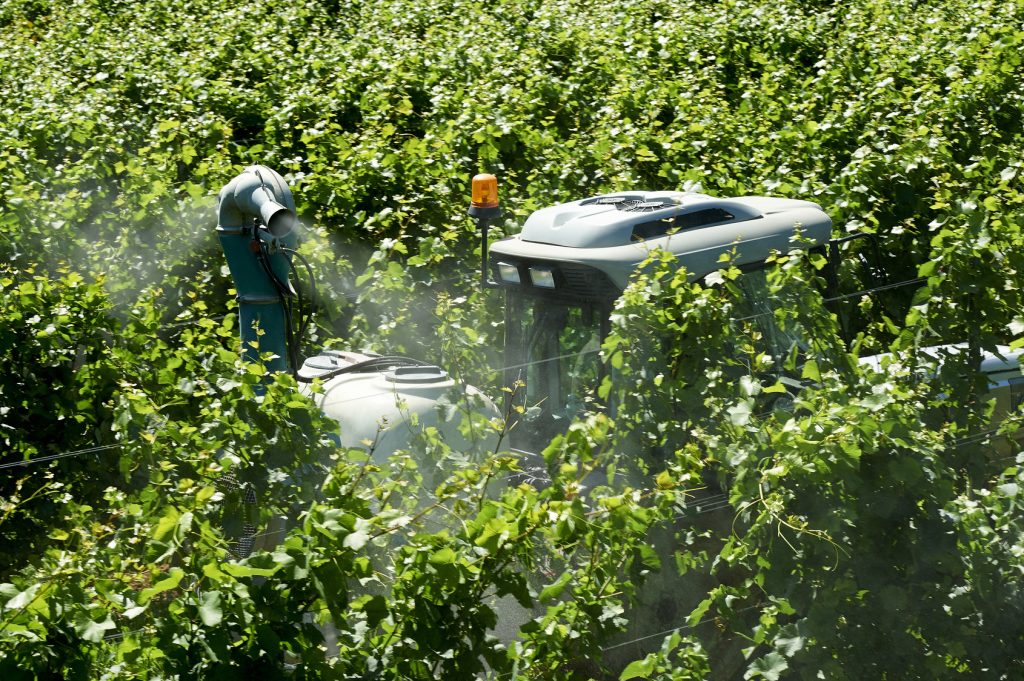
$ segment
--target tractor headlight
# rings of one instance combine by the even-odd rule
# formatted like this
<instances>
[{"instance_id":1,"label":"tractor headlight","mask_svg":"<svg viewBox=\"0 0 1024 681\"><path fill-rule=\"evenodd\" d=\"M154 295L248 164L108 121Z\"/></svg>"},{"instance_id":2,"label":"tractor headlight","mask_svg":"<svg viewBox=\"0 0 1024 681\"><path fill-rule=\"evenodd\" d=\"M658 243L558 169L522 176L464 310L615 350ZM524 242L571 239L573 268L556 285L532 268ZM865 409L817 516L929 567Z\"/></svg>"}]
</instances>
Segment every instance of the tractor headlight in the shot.
<instances>
[{"instance_id":1,"label":"tractor headlight","mask_svg":"<svg viewBox=\"0 0 1024 681\"><path fill-rule=\"evenodd\" d=\"M534 286L542 288L555 289L555 282L552 268L548 267L530 267L530 274L531 280Z\"/></svg>"},{"instance_id":2,"label":"tractor headlight","mask_svg":"<svg viewBox=\"0 0 1024 681\"><path fill-rule=\"evenodd\" d=\"M516 265L504 262L497 262L497 267L500 278L504 283L512 283L517 284L521 283L520 275L518 267Z\"/></svg>"}]
</instances>

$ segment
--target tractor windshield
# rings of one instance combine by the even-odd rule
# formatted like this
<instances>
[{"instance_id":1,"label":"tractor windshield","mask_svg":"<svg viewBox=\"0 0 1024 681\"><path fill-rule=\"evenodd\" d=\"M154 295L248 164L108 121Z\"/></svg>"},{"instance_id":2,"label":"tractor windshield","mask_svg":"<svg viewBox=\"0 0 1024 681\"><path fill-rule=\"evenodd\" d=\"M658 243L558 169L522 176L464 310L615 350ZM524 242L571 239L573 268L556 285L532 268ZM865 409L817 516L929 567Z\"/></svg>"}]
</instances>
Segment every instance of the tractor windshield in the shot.
<instances>
[{"instance_id":1,"label":"tractor windshield","mask_svg":"<svg viewBox=\"0 0 1024 681\"><path fill-rule=\"evenodd\" d=\"M516 447L536 451L547 445L554 436L564 432L573 419L589 409L606 407L597 401L597 391L607 370L600 357L600 348L610 329L609 321L613 299L585 300L539 295L510 288L507 292L506 321L505 384L515 405L524 409L511 436ZM744 273L736 282L743 294L737 310L739 319L753 328L755 347L772 358L772 373L782 372L788 356L802 354L808 346L803 329L791 323L783 330L772 312L779 302L772 293L761 268ZM742 370L741 353L737 353L737 370Z\"/></svg>"},{"instance_id":2,"label":"tractor windshield","mask_svg":"<svg viewBox=\"0 0 1024 681\"><path fill-rule=\"evenodd\" d=\"M521 296L510 292L506 309L506 354L505 385L511 389L513 402L524 409L512 440L520 447L543 447L554 436L564 431L572 419L593 405L597 389L603 377L604 368L599 355L601 343L608 331L610 304L584 304Z\"/></svg>"}]
</instances>

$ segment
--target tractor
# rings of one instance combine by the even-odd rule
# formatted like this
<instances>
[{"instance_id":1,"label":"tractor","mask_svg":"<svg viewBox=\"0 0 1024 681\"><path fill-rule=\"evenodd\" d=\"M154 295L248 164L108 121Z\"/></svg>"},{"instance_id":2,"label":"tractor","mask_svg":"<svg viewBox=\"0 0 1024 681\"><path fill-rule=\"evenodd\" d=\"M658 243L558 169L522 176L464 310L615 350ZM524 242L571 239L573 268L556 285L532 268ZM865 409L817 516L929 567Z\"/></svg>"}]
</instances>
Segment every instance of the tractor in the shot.
<instances>
[{"instance_id":1,"label":"tractor","mask_svg":"<svg viewBox=\"0 0 1024 681\"><path fill-rule=\"evenodd\" d=\"M767 296L766 272L771 254L790 250L798 234L802 248L835 254L831 220L818 204L808 201L758 196L719 198L691 191L624 192L602 195L540 209L529 216L519 233L487 246L488 225L500 215L496 178L492 174L474 177L470 210L482 236L481 286L505 292L504 384L525 409L516 447L527 451L543 446L587 406L605 371L598 350L610 330L609 315L632 275L654 250L670 251L695 281L721 268L724 254L744 272L739 282L751 310L764 310ZM290 283L289 274L295 267L297 235L294 199L282 176L265 166L249 166L219 193L217 231L237 290L243 354L251 361L270 353L269 371L292 371L301 384L319 380L324 388L315 397L325 414L340 422L343 446L372 441L378 461L408 443L409 420L444 428L436 419L436 401L457 385L442 367L406 357L372 355L329 349L300 361L293 317L303 308L301 295ZM1014 410L1024 394L1017 353L1002 348L998 355L984 352L980 369L990 377L990 394L998 400L997 414ZM771 315L764 315L766 339L773 352L784 357L801 339L771 324ZM493 411L495 406L471 386L465 391ZM879 357L867 357L861 362L878 365Z\"/></svg>"},{"instance_id":2,"label":"tractor","mask_svg":"<svg viewBox=\"0 0 1024 681\"><path fill-rule=\"evenodd\" d=\"M479 175L473 179L470 212L481 235L481 286L505 293L505 335L503 368L507 413L521 413L521 423L510 433L512 450L522 458L523 469L544 472L538 452L587 409L598 408L614 413L615 404L602 404L594 397L608 369L600 358L600 347L609 333L612 308L638 267L656 250L669 251L695 281L723 268L723 257L743 271L738 282L751 310L764 311L769 290L766 275L772 253L790 251L798 237L801 247L835 255L831 220L818 204L809 201L757 196L718 198L693 191L631 191L600 195L545 208L530 214L519 233L488 245L488 226L500 216L497 181L493 175ZM394 451L406 448L417 427L436 426L455 447L461 437L454 425L439 419L437 405L452 391L462 391L488 414L498 416L499 408L475 389L457 384L442 367L406 357L373 355L330 349L304 359L298 358L295 317L302 314L303 300L288 278L295 266L297 233L294 200L283 178L268 167L252 165L227 184L220 193L217 231L237 290L243 353L251 360L271 356L268 371L292 371L302 386L317 380L322 388L309 392L325 414L339 422L341 444L350 448L372 443L373 460L383 464ZM989 397L997 399L997 415L1014 411L1024 395L1018 354L1007 351L983 354L981 369L989 378ZM764 314L763 335L772 353L784 358L804 341L791 331L772 325L773 315ZM658 577L639 607L661 612L659 602L679 592L671 577ZM499 615L513 622L530 617L515 606L499 604ZM670 624L649 616L645 626L652 631ZM515 626L499 626L499 636L511 636ZM878 366L880 357L860 360Z\"/></svg>"}]
</instances>

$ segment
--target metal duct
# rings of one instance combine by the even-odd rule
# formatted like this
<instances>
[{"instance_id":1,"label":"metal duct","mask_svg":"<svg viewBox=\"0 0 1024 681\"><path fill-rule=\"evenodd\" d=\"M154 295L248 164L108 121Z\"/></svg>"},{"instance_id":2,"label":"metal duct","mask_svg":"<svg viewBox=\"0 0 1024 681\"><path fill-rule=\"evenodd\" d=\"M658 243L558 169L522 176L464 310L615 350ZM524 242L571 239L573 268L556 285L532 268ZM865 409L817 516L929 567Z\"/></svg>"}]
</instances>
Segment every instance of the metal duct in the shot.
<instances>
[{"instance_id":1,"label":"metal duct","mask_svg":"<svg viewBox=\"0 0 1024 681\"><path fill-rule=\"evenodd\" d=\"M281 247L294 248L297 240L295 206L290 190L282 177L270 168L258 165L245 168L219 192L217 232L238 294L241 338L243 358L255 362L261 354L269 352L277 356L267 365L270 371L283 371L289 368L284 307L280 292L258 258L261 243L266 244L270 269L279 281L288 287L289 261Z\"/></svg>"}]
</instances>

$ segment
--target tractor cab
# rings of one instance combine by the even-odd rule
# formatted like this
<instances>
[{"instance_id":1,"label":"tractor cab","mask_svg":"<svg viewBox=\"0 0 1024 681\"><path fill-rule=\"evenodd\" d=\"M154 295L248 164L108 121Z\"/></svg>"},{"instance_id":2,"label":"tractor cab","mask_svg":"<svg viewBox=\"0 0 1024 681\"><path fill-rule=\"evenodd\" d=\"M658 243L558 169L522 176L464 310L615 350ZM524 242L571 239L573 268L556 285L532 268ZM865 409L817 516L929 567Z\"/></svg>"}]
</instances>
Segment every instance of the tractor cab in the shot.
<instances>
[{"instance_id":1,"label":"tractor cab","mask_svg":"<svg viewBox=\"0 0 1024 681\"><path fill-rule=\"evenodd\" d=\"M797 232L811 248L824 247L830 236L831 220L817 204L806 201L761 197L721 199L694 192L627 192L587 198L538 210L527 219L520 234L495 242L489 250L487 285L506 290L505 385L524 411L524 423L513 436L517 447L537 450L594 402L605 369L598 352L610 329L609 316L631 275L655 248L672 252L694 280L721 268L720 255L734 253L734 261L744 272L740 282L753 311L761 311L767 299L764 262L773 251L788 251ZM774 329L765 329L765 337L781 346L800 341ZM765 315L766 324L771 324L772 315Z\"/></svg>"}]
</instances>

